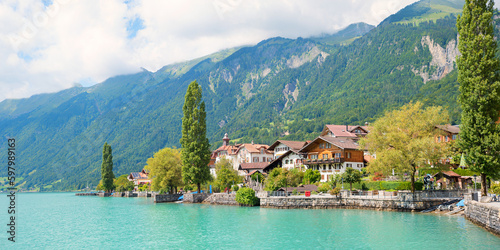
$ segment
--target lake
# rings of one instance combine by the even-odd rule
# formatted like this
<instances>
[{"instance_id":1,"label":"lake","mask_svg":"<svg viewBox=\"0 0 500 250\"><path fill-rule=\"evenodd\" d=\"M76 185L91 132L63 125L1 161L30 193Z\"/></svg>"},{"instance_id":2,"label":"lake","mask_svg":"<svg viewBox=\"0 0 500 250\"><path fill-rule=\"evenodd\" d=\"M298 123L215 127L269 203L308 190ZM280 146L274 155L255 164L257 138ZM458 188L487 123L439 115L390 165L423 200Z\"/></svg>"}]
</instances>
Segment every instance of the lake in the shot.
<instances>
[{"instance_id":1,"label":"lake","mask_svg":"<svg viewBox=\"0 0 500 250\"><path fill-rule=\"evenodd\" d=\"M8 241L7 226L9 222L7 194L1 193L0 221L3 226L0 247L13 247L13 249L134 249L163 249L167 248L186 249L308 249L312 248L327 249L337 248L404 249L464 249L500 249L500 238L477 226L462 217L454 217L414 213L337 209L299 210L286 210L252 207L219 206L199 204L153 203L151 198L105 198L89 196L76 196L72 193L27 193L17 194L16 207L16 243Z\"/></svg>"}]
</instances>

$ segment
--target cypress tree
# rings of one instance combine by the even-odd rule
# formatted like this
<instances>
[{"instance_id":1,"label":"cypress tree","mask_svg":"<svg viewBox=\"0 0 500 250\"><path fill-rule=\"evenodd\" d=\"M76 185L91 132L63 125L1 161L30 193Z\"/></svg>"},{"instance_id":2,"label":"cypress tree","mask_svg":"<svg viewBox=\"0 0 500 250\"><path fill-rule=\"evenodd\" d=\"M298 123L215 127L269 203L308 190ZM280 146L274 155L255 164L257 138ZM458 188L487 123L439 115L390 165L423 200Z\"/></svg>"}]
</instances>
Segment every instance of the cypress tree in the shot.
<instances>
[{"instance_id":1,"label":"cypress tree","mask_svg":"<svg viewBox=\"0 0 500 250\"><path fill-rule=\"evenodd\" d=\"M457 27L459 35L459 50L461 54L457 61L459 73L458 77L460 94L458 99L462 109L461 127L459 145L466 155L466 161L471 170L481 173L481 194L487 195L486 177L500 177L500 135L499 128L496 123L499 117L500 103L499 60L495 56L497 47L494 38L494 23L492 19L494 3L490 0L466 0L462 15L457 18Z\"/></svg>"},{"instance_id":2,"label":"cypress tree","mask_svg":"<svg viewBox=\"0 0 500 250\"><path fill-rule=\"evenodd\" d=\"M210 160L210 147L208 139L206 136L206 119L205 104L202 100L202 89L195 80L189 84L185 97L185 102L183 107L182 130L182 137L180 141L181 145L182 173L184 183L194 183L198 186L198 191L201 190L201 184L211 180L210 170L208 165Z\"/></svg>"},{"instance_id":3,"label":"cypress tree","mask_svg":"<svg viewBox=\"0 0 500 250\"><path fill-rule=\"evenodd\" d=\"M112 151L111 147L109 144L105 143L103 147L103 158L101 168L101 173L102 183L103 189L107 192L113 191L114 187L113 183L114 177L113 170Z\"/></svg>"}]
</instances>

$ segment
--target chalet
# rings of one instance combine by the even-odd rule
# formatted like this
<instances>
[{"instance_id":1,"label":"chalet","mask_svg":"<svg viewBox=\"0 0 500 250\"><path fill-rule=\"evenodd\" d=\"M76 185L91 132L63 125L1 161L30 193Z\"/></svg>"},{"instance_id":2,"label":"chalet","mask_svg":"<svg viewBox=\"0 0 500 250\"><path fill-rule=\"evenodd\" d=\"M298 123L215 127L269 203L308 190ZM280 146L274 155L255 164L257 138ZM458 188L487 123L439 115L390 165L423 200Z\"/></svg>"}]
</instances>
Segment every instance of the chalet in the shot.
<instances>
[{"instance_id":1,"label":"chalet","mask_svg":"<svg viewBox=\"0 0 500 250\"><path fill-rule=\"evenodd\" d=\"M458 125L452 125L449 124L445 125L437 125L436 128L441 132L440 134L435 136L435 141L438 142L450 142L459 139L459 135L460 129Z\"/></svg>"},{"instance_id":2,"label":"chalet","mask_svg":"<svg viewBox=\"0 0 500 250\"><path fill-rule=\"evenodd\" d=\"M334 174L343 174L348 166L358 170L364 169L364 154L355 140L351 139L339 138L328 136L320 136L302 148L299 153L305 153L304 165L306 165L308 169L318 170L321 174L321 182L327 182Z\"/></svg>"},{"instance_id":3,"label":"chalet","mask_svg":"<svg viewBox=\"0 0 500 250\"><path fill-rule=\"evenodd\" d=\"M356 140L367 135L369 131L367 126L363 126L355 125L357 126L347 125L325 125L324 129L323 130L320 135L326 137L326 136L331 137L339 138L350 139Z\"/></svg>"},{"instance_id":4,"label":"chalet","mask_svg":"<svg viewBox=\"0 0 500 250\"><path fill-rule=\"evenodd\" d=\"M302 169L303 164L302 161L304 158L303 154L299 153L299 150L305 146L307 142L298 141L294 141L278 140L267 149L274 152L274 159L266 169L271 169L278 166L288 169L298 168Z\"/></svg>"},{"instance_id":5,"label":"chalet","mask_svg":"<svg viewBox=\"0 0 500 250\"><path fill-rule=\"evenodd\" d=\"M472 178L470 177L465 176L461 176L452 171L446 171L435 174L434 176L433 176L440 185L442 189L464 189L468 187L466 186L472 184Z\"/></svg>"},{"instance_id":6,"label":"chalet","mask_svg":"<svg viewBox=\"0 0 500 250\"><path fill-rule=\"evenodd\" d=\"M151 180L152 181L149 177L149 173L144 170L144 169L140 172L131 172L127 178L128 180L133 182L135 187L137 187L144 184L151 184Z\"/></svg>"}]
</instances>

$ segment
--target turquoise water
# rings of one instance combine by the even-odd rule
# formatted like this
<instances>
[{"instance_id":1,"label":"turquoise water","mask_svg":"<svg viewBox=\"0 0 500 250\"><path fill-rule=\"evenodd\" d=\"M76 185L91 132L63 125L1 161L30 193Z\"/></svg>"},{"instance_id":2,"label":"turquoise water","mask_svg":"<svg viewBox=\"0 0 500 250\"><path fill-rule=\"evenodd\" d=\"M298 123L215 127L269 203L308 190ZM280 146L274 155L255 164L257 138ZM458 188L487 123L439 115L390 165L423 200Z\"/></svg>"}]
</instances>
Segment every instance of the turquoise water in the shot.
<instances>
[{"instance_id":1,"label":"turquoise water","mask_svg":"<svg viewBox=\"0 0 500 250\"><path fill-rule=\"evenodd\" d=\"M154 204L151 198L118 198L78 197L71 193L27 193L17 195L16 243L7 242L7 228L8 218L6 193L1 193L0 221L3 226L0 241L0 250L10 246L14 249L192 249L204 248L219 249L334 249L350 249L354 248L371 249L465 249L500 249L500 238L473 224L461 217L453 217L407 213L336 209L326 210L287 210L194 204Z\"/></svg>"}]
</instances>

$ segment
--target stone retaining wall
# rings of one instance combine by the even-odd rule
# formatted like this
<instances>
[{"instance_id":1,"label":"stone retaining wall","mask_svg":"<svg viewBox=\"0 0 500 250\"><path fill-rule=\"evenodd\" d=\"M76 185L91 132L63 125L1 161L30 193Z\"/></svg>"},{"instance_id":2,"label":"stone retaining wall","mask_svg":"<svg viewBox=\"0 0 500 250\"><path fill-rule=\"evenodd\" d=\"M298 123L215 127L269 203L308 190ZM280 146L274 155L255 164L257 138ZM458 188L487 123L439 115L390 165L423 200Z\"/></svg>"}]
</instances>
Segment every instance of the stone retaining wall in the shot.
<instances>
[{"instance_id":1,"label":"stone retaining wall","mask_svg":"<svg viewBox=\"0 0 500 250\"><path fill-rule=\"evenodd\" d=\"M157 194L153 195L154 202L156 203L173 202L178 201L179 197L183 196L181 195L183 194Z\"/></svg>"},{"instance_id":2,"label":"stone retaining wall","mask_svg":"<svg viewBox=\"0 0 500 250\"><path fill-rule=\"evenodd\" d=\"M401 211L420 211L446 202L449 199L437 199L421 201L405 201L386 199L370 199L348 198L339 198L332 196L325 197L269 197L260 199L260 206L268 208L282 208L286 209L295 208L318 209L329 208L354 208L382 210Z\"/></svg>"},{"instance_id":3,"label":"stone retaining wall","mask_svg":"<svg viewBox=\"0 0 500 250\"><path fill-rule=\"evenodd\" d=\"M137 195L137 197L152 197L152 196L151 192L138 192Z\"/></svg>"},{"instance_id":4,"label":"stone retaining wall","mask_svg":"<svg viewBox=\"0 0 500 250\"><path fill-rule=\"evenodd\" d=\"M209 204L226 205L238 205L240 204L236 202L235 198L236 194L218 193L216 193L211 195L202 202L205 203Z\"/></svg>"},{"instance_id":5,"label":"stone retaining wall","mask_svg":"<svg viewBox=\"0 0 500 250\"><path fill-rule=\"evenodd\" d=\"M124 192L124 196L122 197L138 197L138 194L134 192L130 191L126 191L128 192Z\"/></svg>"},{"instance_id":6,"label":"stone retaining wall","mask_svg":"<svg viewBox=\"0 0 500 250\"><path fill-rule=\"evenodd\" d=\"M465 214L464 212L466 218L482 226L488 230L500 236L500 203L496 202L490 203L482 203L472 200L467 200L466 203Z\"/></svg>"},{"instance_id":7,"label":"stone retaining wall","mask_svg":"<svg viewBox=\"0 0 500 250\"><path fill-rule=\"evenodd\" d=\"M98 196L101 197L110 197L111 195L111 193L99 193Z\"/></svg>"},{"instance_id":8,"label":"stone retaining wall","mask_svg":"<svg viewBox=\"0 0 500 250\"><path fill-rule=\"evenodd\" d=\"M210 196L210 194L206 193L194 194L190 193L188 194L184 194L183 201L189 203L200 203L202 202Z\"/></svg>"}]
</instances>

